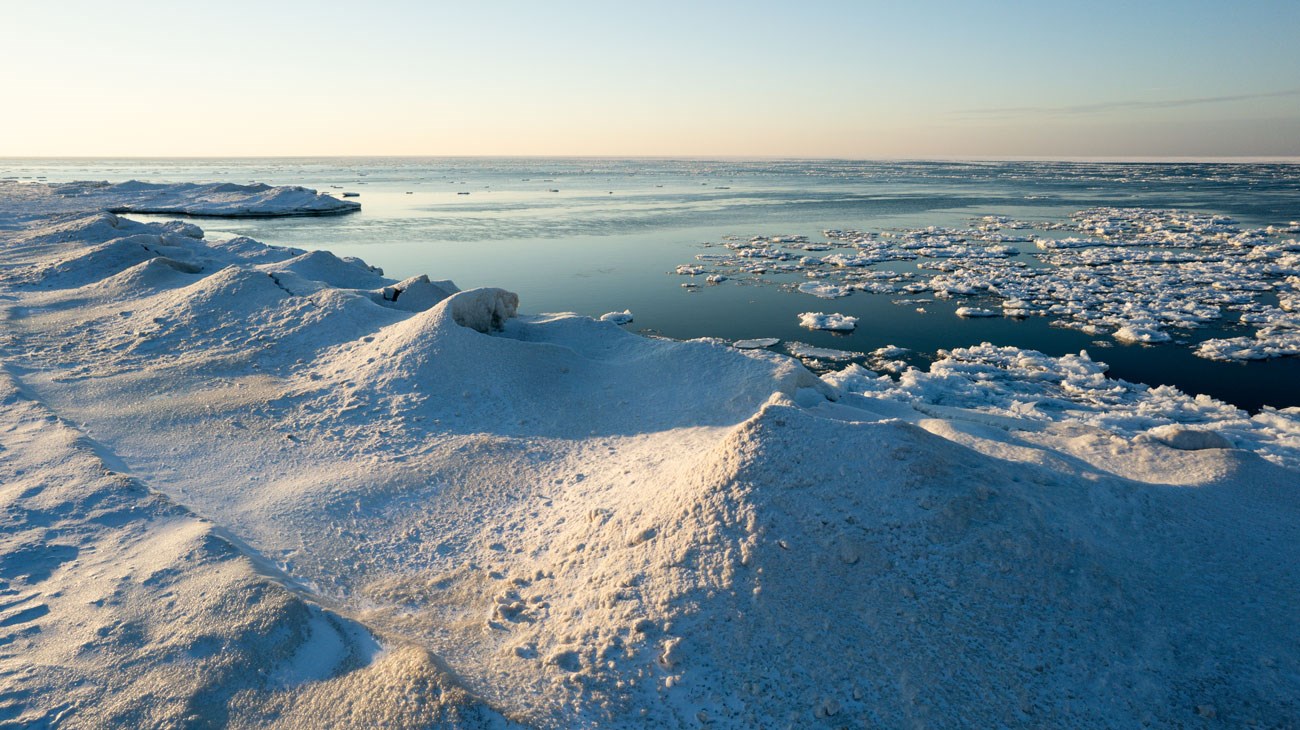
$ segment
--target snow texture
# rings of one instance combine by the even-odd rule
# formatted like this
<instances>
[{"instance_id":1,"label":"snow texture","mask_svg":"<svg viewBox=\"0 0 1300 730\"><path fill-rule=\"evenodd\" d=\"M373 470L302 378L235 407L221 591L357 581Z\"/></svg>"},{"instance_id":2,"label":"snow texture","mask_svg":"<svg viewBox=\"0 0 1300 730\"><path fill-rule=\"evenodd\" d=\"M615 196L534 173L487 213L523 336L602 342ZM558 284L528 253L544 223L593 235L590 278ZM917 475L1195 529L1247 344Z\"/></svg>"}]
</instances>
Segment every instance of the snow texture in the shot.
<instances>
[{"instance_id":1,"label":"snow texture","mask_svg":"<svg viewBox=\"0 0 1300 730\"><path fill-rule=\"evenodd\" d=\"M15 726L454 727L1114 727L1293 726L1300 722L1300 644L1292 617L1300 596L1300 408L1248 414L1213 399L1106 378L1103 363L987 344L949 351L930 367L885 378L857 363L819 378L792 357L710 341L648 339L579 315L520 315L516 296L497 288L458 292L450 282L388 280L362 262L266 247L248 239L214 244L193 224L134 223L109 213L113 195L87 196L83 210L13 186L0 189L0 485L0 722ZM897 358L902 348L880 348L870 358ZM782 247L817 244L782 236Z\"/></svg>"}]
</instances>

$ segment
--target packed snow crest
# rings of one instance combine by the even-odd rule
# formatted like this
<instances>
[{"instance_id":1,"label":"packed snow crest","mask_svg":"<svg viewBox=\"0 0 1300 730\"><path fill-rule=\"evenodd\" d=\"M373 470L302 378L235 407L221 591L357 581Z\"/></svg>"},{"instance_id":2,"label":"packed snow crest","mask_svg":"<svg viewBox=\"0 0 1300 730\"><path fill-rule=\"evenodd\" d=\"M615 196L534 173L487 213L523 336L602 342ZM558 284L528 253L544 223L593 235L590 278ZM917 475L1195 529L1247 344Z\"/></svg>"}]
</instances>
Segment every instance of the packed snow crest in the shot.
<instances>
[{"instance_id":1,"label":"packed snow crest","mask_svg":"<svg viewBox=\"0 0 1300 730\"><path fill-rule=\"evenodd\" d=\"M612 318L521 314L517 295L418 276L396 282L360 260L264 245L247 238L212 241L193 223L137 223L112 212L177 201L176 214L212 209L189 188L128 183L73 195L59 186L0 186L0 507L0 727L846 727L1285 727L1300 724L1300 642L1292 616L1300 597L1300 410L1271 408L1252 415L1208 398L1111 379L1086 353L1063 358L989 344L946 352L930 369L883 376L855 364L819 378L792 357L712 340L676 342L634 335ZM280 211L281 189L238 186L218 191L225 211Z\"/></svg>"}]
</instances>

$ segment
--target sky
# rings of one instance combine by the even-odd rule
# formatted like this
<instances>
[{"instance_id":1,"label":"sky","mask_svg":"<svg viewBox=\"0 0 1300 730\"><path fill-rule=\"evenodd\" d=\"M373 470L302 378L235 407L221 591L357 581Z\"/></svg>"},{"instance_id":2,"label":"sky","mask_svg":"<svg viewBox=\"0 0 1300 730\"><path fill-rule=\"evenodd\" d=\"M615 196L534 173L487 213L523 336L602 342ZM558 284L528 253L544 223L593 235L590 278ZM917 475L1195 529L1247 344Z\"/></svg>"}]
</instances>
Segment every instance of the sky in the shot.
<instances>
[{"instance_id":1,"label":"sky","mask_svg":"<svg viewBox=\"0 0 1300 730\"><path fill-rule=\"evenodd\" d=\"M897 1L599 2L383 1L211 0L207 1L6 2L0 30L0 156L488 155L897 158L1300 156L1300 61L1295 46L1300 0L1130 0L1126 2Z\"/></svg>"}]
</instances>

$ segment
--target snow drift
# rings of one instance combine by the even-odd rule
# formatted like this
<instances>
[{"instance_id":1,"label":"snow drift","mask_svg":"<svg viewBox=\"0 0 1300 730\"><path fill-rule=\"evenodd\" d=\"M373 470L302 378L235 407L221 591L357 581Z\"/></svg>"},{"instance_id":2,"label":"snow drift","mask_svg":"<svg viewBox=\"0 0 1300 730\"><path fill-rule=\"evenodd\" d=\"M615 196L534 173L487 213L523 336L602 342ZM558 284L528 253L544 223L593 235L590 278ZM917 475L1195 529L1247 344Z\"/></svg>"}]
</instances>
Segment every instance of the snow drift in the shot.
<instances>
[{"instance_id":1,"label":"snow drift","mask_svg":"<svg viewBox=\"0 0 1300 730\"><path fill-rule=\"evenodd\" d=\"M1109 379L1086 354L1065 358L988 345L952 351L929 369L885 378L855 365L819 379L793 358L706 341L674 342L641 337L610 323L571 315L527 316L514 294L417 277L396 283L359 261L264 247L248 239L213 245L195 228L132 223L103 213L39 217L37 199L0 201L10 217L0 253L12 273L0 286L5 374L0 386L0 502L11 518L0 532L1 718L17 724L535 727L1162 726L1295 724L1300 717L1300 645L1289 619L1300 592L1292 556L1300 533L1300 411L1270 409L1253 416L1211 399Z\"/></svg>"}]
</instances>

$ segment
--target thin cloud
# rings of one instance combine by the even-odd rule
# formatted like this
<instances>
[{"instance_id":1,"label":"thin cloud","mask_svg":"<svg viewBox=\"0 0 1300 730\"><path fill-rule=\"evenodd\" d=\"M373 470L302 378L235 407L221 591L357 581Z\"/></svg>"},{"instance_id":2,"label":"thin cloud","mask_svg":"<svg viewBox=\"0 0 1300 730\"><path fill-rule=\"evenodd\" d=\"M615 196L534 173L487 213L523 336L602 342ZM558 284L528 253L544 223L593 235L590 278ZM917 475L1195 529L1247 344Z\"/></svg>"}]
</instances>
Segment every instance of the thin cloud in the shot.
<instances>
[{"instance_id":1,"label":"thin cloud","mask_svg":"<svg viewBox=\"0 0 1300 730\"><path fill-rule=\"evenodd\" d=\"M1119 111L1135 111L1155 109L1167 109L1258 100L1273 98L1300 96L1300 87L1285 90L1258 93L1162 100L1131 100L1054 107L1036 106L1009 107L961 110L954 113L959 116L990 117L1032 114L1069 116L1074 115L1083 115Z\"/></svg>"}]
</instances>

